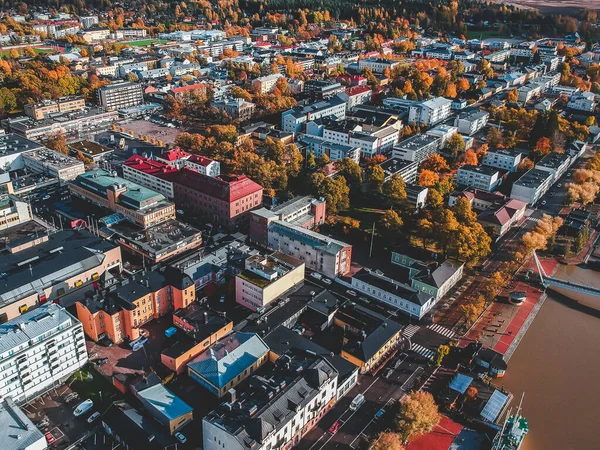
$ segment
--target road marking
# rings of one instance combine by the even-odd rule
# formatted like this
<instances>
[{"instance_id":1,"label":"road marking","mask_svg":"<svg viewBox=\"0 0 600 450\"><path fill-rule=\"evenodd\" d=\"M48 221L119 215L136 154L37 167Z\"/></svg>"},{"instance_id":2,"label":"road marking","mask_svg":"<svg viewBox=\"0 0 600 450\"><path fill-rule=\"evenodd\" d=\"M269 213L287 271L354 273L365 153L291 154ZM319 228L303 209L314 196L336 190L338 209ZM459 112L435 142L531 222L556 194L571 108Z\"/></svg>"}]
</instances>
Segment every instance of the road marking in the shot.
<instances>
[{"instance_id":1,"label":"road marking","mask_svg":"<svg viewBox=\"0 0 600 450\"><path fill-rule=\"evenodd\" d=\"M437 333L449 338L453 338L455 334L454 331L437 324L432 324L427 327L427 328Z\"/></svg>"},{"instance_id":2,"label":"road marking","mask_svg":"<svg viewBox=\"0 0 600 450\"><path fill-rule=\"evenodd\" d=\"M416 325L411 325L413 324L409 325L402 331L402 335L405 337L409 338L413 336L420 330L420 327Z\"/></svg>"},{"instance_id":3,"label":"road marking","mask_svg":"<svg viewBox=\"0 0 600 450\"><path fill-rule=\"evenodd\" d=\"M419 344L413 343L412 342L410 350L426 358L427 359L431 360L435 354L435 352Z\"/></svg>"}]
</instances>

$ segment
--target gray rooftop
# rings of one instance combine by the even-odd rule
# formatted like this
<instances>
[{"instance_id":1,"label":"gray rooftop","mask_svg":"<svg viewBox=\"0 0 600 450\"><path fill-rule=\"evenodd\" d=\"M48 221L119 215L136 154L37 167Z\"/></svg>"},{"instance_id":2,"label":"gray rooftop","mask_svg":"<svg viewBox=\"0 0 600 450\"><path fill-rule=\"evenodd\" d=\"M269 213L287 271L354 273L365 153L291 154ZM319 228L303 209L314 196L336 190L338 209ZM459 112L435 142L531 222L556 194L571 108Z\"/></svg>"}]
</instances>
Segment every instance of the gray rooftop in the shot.
<instances>
[{"instance_id":1,"label":"gray rooftop","mask_svg":"<svg viewBox=\"0 0 600 450\"><path fill-rule=\"evenodd\" d=\"M0 448L3 450L20 450L32 448L46 448L46 441L43 434L33 423L20 408L16 406L10 397L6 397L0 404L0 429L6 430L0 434Z\"/></svg>"},{"instance_id":2,"label":"gray rooftop","mask_svg":"<svg viewBox=\"0 0 600 450\"><path fill-rule=\"evenodd\" d=\"M69 327L79 322L61 306L53 303L48 303L0 325L0 357L3 359L6 353L24 344L30 345L30 341L36 343L38 338L61 327Z\"/></svg>"},{"instance_id":3,"label":"gray rooftop","mask_svg":"<svg viewBox=\"0 0 600 450\"><path fill-rule=\"evenodd\" d=\"M544 170L533 168L527 172L517 180L515 181L514 185L516 185L531 188L536 188L553 176L552 173Z\"/></svg>"},{"instance_id":4,"label":"gray rooftop","mask_svg":"<svg viewBox=\"0 0 600 450\"><path fill-rule=\"evenodd\" d=\"M174 394L161 384L157 384L137 393L138 396L142 398L158 412L169 420L173 420L178 418L193 411L194 410L180 398Z\"/></svg>"},{"instance_id":5,"label":"gray rooftop","mask_svg":"<svg viewBox=\"0 0 600 450\"><path fill-rule=\"evenodd\" d=\"M342 250L350 245L316 232L294 225L280 221L273 221L269 226L269 231L273 231L301 242L312 247L333 255L337 255Z\"/></svg>"}]
</instances>

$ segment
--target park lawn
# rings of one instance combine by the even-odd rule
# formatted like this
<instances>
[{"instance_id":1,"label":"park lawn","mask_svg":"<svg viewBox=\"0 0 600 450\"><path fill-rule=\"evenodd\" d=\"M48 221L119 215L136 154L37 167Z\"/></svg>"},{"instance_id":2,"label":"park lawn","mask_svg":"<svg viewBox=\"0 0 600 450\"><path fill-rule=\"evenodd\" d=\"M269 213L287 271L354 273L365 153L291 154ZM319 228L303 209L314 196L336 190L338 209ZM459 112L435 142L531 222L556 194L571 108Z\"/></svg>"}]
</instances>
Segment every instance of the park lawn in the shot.
<instances>
[{"instance_id":1,"label":"park lawn","mask_svg":"<svg viewBox=\"0 0 600 450\"><path fill-rule=\"evenodd\" d=\"M133 47L141 47L148 46L154 43L163 44L167 43L168 41L167 40L155 39L143 39L145 40L140 40L124 42L124 44L126 44Z\"/></svg>"},{"instance_id":2,"label":"park lawn","mask_svg":"<svg viewBox=\"0 0 600 450\"><path fill-rule=\"evenodd\" d=\"M44 54L53 52L56 51L51 49L37 48L33 48L33 49L36 54ZM3 50L5 51L0 51L0 57L8 57L10 54L10 50ZM19 49L20 53L23 54L23 49Z\"/></svg>"},{"instance_id":3,"label":"park lawn","mask_svg":"<svg viewBox=\"0 0 600 450\"><path fill-rule=\"evenodd\" d=\"M339 216L348 217L360 221L360 228L364 230L372 230L373 223L377 223L380 219L385 210L381 209L364 207L352 207L349 209L338 213Z\"/></svg>"}]
</instances>

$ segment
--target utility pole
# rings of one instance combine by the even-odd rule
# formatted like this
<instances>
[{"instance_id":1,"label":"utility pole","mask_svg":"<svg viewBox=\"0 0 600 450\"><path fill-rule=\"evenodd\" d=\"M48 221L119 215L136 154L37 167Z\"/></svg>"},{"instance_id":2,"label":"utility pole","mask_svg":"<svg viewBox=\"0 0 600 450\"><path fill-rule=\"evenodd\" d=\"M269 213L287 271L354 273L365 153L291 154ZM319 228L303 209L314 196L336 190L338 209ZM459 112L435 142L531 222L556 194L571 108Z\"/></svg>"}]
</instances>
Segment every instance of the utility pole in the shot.
<instances>
[{"instance_id":1,"label":"utility pole","mask_svg":"<svg viewBox=\"0 0 600 450\"><path fill-rule=\"evenodd\" d=\"M369 257L373 256L372 255L373 241L374 237L375 225L375 221L373 224L371 240L370 245Z\"/></svg>"}]
</instances>

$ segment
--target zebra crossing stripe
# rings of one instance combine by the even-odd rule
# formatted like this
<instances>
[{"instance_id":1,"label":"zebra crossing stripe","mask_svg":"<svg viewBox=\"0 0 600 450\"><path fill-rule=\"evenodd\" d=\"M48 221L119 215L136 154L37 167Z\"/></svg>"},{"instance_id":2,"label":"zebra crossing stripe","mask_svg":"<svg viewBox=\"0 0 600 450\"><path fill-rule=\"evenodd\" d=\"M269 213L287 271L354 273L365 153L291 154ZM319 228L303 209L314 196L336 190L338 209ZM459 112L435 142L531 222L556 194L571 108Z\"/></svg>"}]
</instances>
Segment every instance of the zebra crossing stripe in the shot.
<instances>
[{"instance_id":1,"label":"zebra crossing stripe","mask_svg":"<svg viewBox=\"0 0 600 450\"><path fill-rule=\"evenodd\" d=\"M427 327L427 328L440 334L446 337L451 338L455 335L454 331L453 331L442 326L437 324L432 324Z\"/></svg>"},{"instance_id":2,"label":"zebra crossing stripe","mask_svg":"<svg viewBox=\"0 0 600 450\"><path fill-rule=\"evenodd\" d=\"M432 359L435 354L435 352L420 345L415 343L412 343L411 347L411 351L412 351L428 359Z\"/></svg>"},{"instance_id":3,"label":"zebra crossing stripe","mask_svg":"<svg viewBox=\"0 0 600 450\"><path fill-rule=\"evenodd\" d=\"M415 325L408 325L403 331L403 335L408 338L412 337L418 330L419 332L420 327Z\"/></svg>"}]
</instances>

